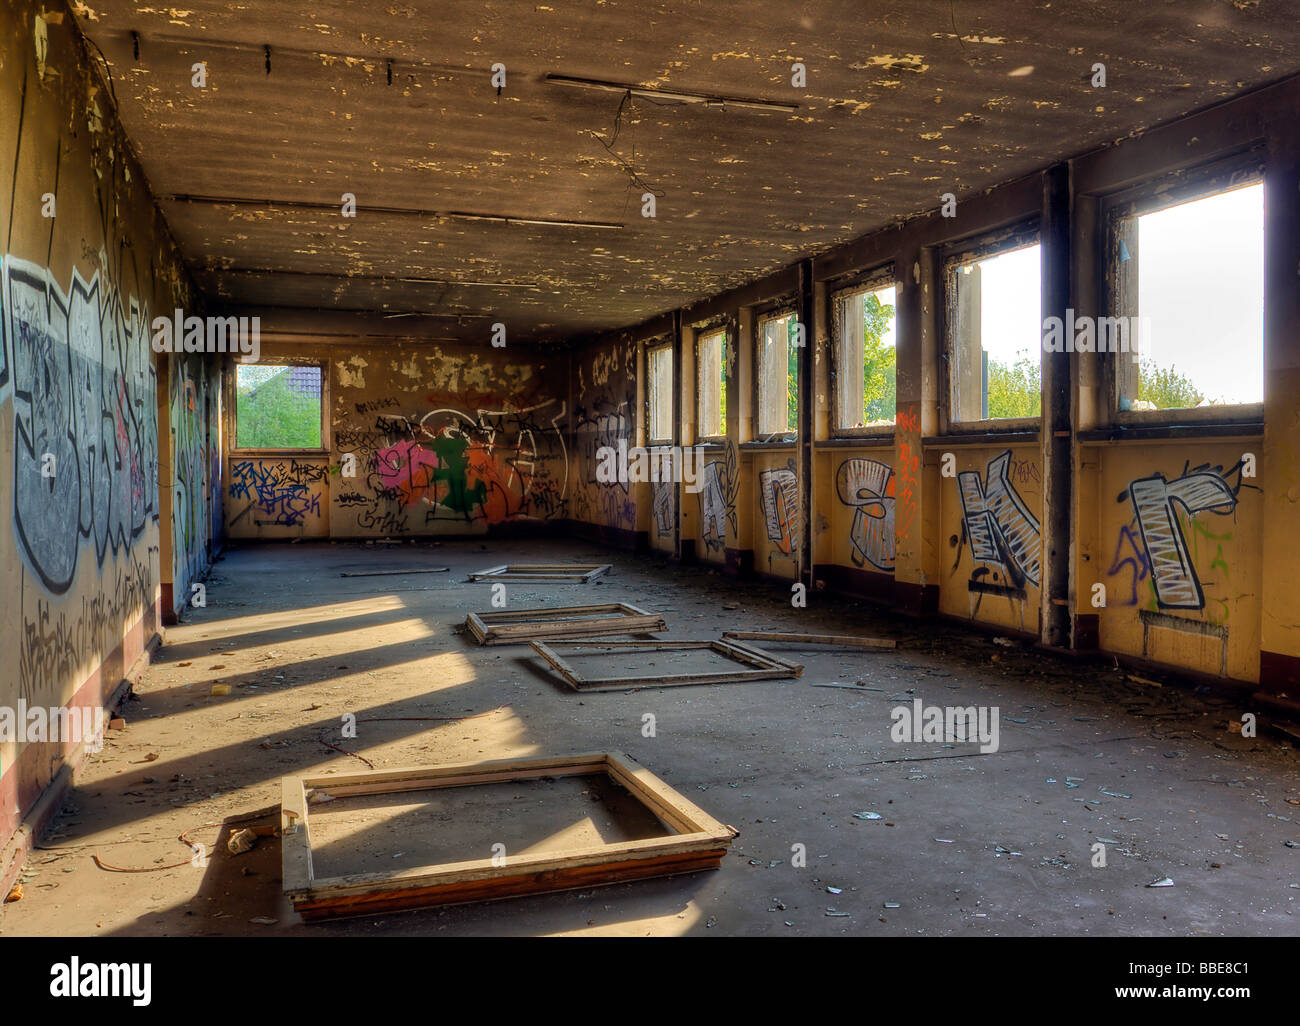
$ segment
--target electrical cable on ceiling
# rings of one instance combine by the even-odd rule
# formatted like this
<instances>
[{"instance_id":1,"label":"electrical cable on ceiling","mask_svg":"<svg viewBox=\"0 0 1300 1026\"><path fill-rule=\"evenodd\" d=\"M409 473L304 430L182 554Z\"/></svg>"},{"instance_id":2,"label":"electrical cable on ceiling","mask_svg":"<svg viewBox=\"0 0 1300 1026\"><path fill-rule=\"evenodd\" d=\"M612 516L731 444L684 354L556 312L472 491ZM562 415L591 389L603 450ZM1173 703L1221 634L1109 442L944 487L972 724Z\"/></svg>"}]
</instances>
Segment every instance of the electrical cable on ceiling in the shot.
<instances>
[{"instance_id":1,"label":"electrical cable on ceiling","mask_svg":"<svg viewBox=\"0 0 1300 1026\"><path fill-rule=\"evenodd\" d=\"M635 101L630 90L624 92L614 118L608 142L597 132L590 133L619 165L629 177L624 210L633 188L639 188L645 193L649 193L657 199L662 198L666 195L665 191L655 188L645 181L636 171L633 163L636 159L635 140L635 121L632 122L632 163L623 158L614 148L622 132L624 113L630 107L635 115Z\"/></svg>"}]
</instances>

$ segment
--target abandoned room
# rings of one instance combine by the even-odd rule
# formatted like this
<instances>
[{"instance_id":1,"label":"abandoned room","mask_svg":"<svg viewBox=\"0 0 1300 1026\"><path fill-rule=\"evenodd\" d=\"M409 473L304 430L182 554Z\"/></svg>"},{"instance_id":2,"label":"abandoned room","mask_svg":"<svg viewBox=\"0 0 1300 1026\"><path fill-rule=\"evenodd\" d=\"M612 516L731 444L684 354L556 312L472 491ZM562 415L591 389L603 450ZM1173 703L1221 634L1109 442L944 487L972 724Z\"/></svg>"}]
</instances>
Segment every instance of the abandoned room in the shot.
<instances>
[{"instance_id":1,"label":"abandoned room","mask_svg":"<svg viewBox=\"0 0 1300 1026\"><path fill-rule=\"evenodd\" d=\"M1300 22L1294 3L694 2L308 4L5 0L0 18L0 938L706 937L1295 937L1300 931Z\"/></svg>"}]
</instances>

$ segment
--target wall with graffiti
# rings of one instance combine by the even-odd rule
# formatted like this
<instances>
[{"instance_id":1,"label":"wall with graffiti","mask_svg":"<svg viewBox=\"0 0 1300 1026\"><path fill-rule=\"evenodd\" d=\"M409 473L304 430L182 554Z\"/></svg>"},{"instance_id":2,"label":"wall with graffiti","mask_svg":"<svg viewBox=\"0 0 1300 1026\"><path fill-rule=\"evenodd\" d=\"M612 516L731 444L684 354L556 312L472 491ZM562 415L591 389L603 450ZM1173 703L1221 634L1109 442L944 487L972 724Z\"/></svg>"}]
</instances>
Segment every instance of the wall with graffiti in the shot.
<instances>
[{"instance_id":1,"label":"wall with graffiti","mask_svg":"<svg viewBox=\"0 0 1300 1026\"><path fill-rule=\"evenodd\" d=\"M648 484L598 481L597 454L604 446L616 451L622 446L630 448L637 446L637 419L636 346L628 336L621 337L575 354L571 363L573 404L570 445L573 461L569 518L588 529L595 528L611 540L624 540L638 530L649 530L651 496ZM659 524L670 500L664 495L654 520Z\"/></svg>"},{"instance_id":2,"label":"wall with graffiti","mask_svg":"<svg viewBox=\"0 0 1300 1026\"><path fill-rule=\"evenodd\" d=\"M172 465L175 444L180 499L203 493L208 455L198 367L169 395L150 345L150 322L154 312L192 308L192 297L175 248L114 122L71 25L22 3L0 23L0 177L7 184L0 210L0 605L0 706L101 706L158 632L160 588L198 574L211 534L211 520L187 505L174 526L171 479L160 488L160 469ZM0 743L0 846L4 845L41 793L81 748L71 743L20 744ZM176 438L159 429L160 409L187 408L193 394L195 415L178 419ZM163 524L180 538L175 556L163 557ZM46 41L38 58L34 38Z\"/></svg>"},{"instance_id":3,"label":"wall with graffiti","mask_svg":"<svg viewBox=\"0 0 1300 1026\"><path fill-rule=\"evenodd\" d=\"M226 470L226 487L227 535L232 538L256 537L266 539L281 537L325 538L329 533L329 463L327 457L258 457L235 454L229 458Z\"/></svg>"},{"instance_id":4,"label":"wall with graffiti","mask_svg":"<svg viewBox=\"0 0 1300 1026\"><path fill-rule=\"evenodd\" d=\"M169 418L172 465L173 593L178 604L190 601L194 583L201 577L211 560L212 543L219 537L221 521L221 489L214 484L220 480L220 451L219 444L221 363L204 355L177 355L169 366Z\"/></svg>"},{"instance_id":5,"label":"wall with graffiti","mask_svg":"<svg viewBox=\"0 0 1300 1026\"><path fill-rule=\"evenodd\" d=\"M1243 446L1224 443L1203 446L1163 445L1106 448L1100 455L1100 529L1096 579L1079 590L1079 610L1098 613L1101 645L1105 649L1241 680L1258 680L1259 665L1261 552L1263 483L1250 475L1252 468L1243 457ZM1093 594L1094 583L1104 584L1106 591Z\"/></svg>"},{"instance_id":6,"label":"wall with graffiti","mask_svg":"<svg viewBox=\"0 0 1300 1026\"><path fill-rule=\"evenodd\" d=\"M729 441L723 446L709 446L699 471L698 491L687 499L698 505L698 534L696 552L705 561L725 563L726 549L737 549L739 532L737 501L740 484L740 456L737 446Z\"/></svg>"},{"instance_id":7,"label":"wall with graffiti","mask_svg":"<svg viewBox=\"0 0 1300 1026\"><path fill-rule=\"evenodd\" d=\"M831 459L819 459L819 474L830 475L833 484L830 503L818 503L825 511L825 524L818 523L817 559L866 573L893 576L896 556L896 514L898 481L892 462L892 449L873 448L858 450L837 450Z\"/></svg>"},{"instance_id":8,"label":"wall with graffiti","mask_svg":"<svg viewBox=\"0 0 1300 1026\"><path fill-rule=\"evenodd\" d=\"M650 497L651 513L649 529L649 545L660 552L671 553L675 551L681 496L683 492L682 485L673 479L681 471L675 464L673 455L670 449L659 457L659 467L663 470L658 480L650 483Z\"/></svg>"},{"instance_id":9,"label":"wall with graffiti","mask_svg":"<svg viewBox=\"0 0 1300 1026\"><path fill-rule=\"evenodd\" d=\"M942 476L940 526L944 563L940 585L940 611L1030 633L1038 633L1040 619L1039 602L1042 568L1041 534L1042 482L1041 461L1038 446L1019 446L1008 448L961 447L951 450L953 458L948 464L953 476Z\"/></svg>"},{"instance_id":10,"label":"wall with graffiti","mask_svg":"<svg viewBox=\"0 0 1300 1026\"><path fill-rule=\"evenodd\" d=\"M569 501L568 407L561 360L553 367L538 353L410 343L346 348L329 360L327 397L329 454L260 455L239 450L231 452L226 479L226 514L229 537L391 537L486 533L505 525L562 523ZM298 358L296 350L263 347L263 362Z\"/></svg>"},{"instance_id":11,"label":"wall with graffiti","mask_svg":"<svg viewBox=\"0 0 1300 1026\"><path fill-rule=\"evenodd\" d=\"M755 570L778 577L794 578L797 574L804 529L804 515L797 484L796 458L793 449L784 448L778 452L753 454L753 514L756 518L752 535Z\"/></svg>"}]
</instances>

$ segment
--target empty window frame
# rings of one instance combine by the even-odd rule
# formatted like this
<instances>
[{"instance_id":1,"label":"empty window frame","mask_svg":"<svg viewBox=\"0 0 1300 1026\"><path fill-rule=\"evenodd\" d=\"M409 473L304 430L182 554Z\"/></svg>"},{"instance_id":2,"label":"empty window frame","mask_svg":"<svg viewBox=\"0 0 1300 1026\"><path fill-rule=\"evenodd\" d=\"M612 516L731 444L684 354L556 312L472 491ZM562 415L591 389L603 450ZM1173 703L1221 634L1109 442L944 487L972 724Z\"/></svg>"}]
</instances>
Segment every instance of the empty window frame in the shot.
<instances>
[{"instance_id":1,"label":"empty window frame","mask_svg":"<svg viewBox=\"0 0 1300 1026\"><path fill-rule=\"evenodd\" d=\"M721 438L726 435L726 329L721 328L700 333L697 338L696 351L697 384L696 429L697 437L701 439Z\"/></svg>"},{"instance_id":2,"label":"empty window frame","mask_svg":"<svg viewBox=\"0 0 1300 1026\"><path fill-rule=\"evenodd\" d=\"M1264 372L1264 190L1259 166L1238 167L1205 172L1173 189L1150 187L1111 208L1108 254L1111 286L1110 318L1097 324L1094 344L1112 368L1113 402L1120 419L1151 421L1210 419L1262 412Z\"/></svg>"},{"instance_id":3,"label":"empty window frame","mask_svg":"<svg viewBox=\"0 0 1300 1026\"><path fill-rule=\"evenodd\" d=\"M1041 317L1041 251L1035 233L1018 235L971 249L944 262L950 424L1037 419L1041 414L1041 372L1043 339Z\"/></svg>"},{"instance_id":4,"label":"empty window frame","mask_svg":"<svg viewBox=\"0 0 1300 1026\"><path fill-rule=\"evenodd\" d=\"M798 365L802 331L793 310L766 315L758 320L756 330L758 357L758 421L757 430L760 437L793 434L798 430Z\"/></svg>"},{"instance_id":5,"label":"empty window frame","mask_svg":"<svg viewBox=\"0 0 1300 1026\"><path fill-rule=\"evenodd\" d=\"M293 364L285 365L236 363L234 367L235 407L235 448L243 450L300 450L321 451L322 445L324 368L316 364Z\"/></svg>"},{"instance_id":6,"label":"empty window frame","mask_svg":"<svg viewBox=\"0 0 1300 1026\"><path fill-rule=\"evenodd\" d=\"M837 433L851 433L866 429L890 427L896 422L896 354L897 288L890 276L877 276L867 282L836 292L833 297L832 320L835 343L833 355L835 406L834 427Z\"/></svg>"},{"instance_id":7,"label":"empty window frame","mask_svg":"<svg viewBox=\"0 0 1300 1026\"><path fill-rule=\"evenodd\" d=\"M647 396L648 416L647 427L648 441L653 444L671 444L673 437L673 419L674 415L673 394L673 349L671 344L661 344L647 350L648 392Z\"/></svg>"}]
</instances>

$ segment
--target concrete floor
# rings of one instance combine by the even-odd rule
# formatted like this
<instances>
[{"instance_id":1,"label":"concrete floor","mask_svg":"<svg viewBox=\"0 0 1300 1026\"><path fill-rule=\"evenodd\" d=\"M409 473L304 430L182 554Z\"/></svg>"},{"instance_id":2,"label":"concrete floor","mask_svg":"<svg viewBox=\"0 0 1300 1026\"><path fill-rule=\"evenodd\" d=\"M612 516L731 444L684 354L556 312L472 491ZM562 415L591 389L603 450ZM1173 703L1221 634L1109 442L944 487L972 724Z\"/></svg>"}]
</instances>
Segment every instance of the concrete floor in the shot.
<instances>
[{"instance_id":1,"label":"concrete floor","mask_svg":"<svg viewBox=\"0 0 1300 1026\"><path fill-rule=\"evenodd\" d=\"M436 544L304 544L231 549L213 570L205 608L171 631L101 753L92 757L28 871L25 898L0 912L0 933L40 935L527 935L542 934L1009 935L1300 934L1300 842L1300 758L1292 741L1266 732L1247 740L1227 728L1244 711L1226 697L1133 681L1117 669L1067 662L949 625L903 620L870 606L813 596L808 609L793 609L782 587L735 583L712 571L624 557L578 543L465 541ZM280 777L288 773L357 772L360 760L325 746L323 738L382 767L616 749L631 755L740 834L719 872L552 895L306 926L292 912L281 894L279 841L267 836L247 855L227 854L228 821L278 811ZM876 633L899 639L895 653L799 652L806 667L801 679L578 695L555 681L525 647L475 647L454 632L469 611L490 609L490 585L464 583L467 570L538 559L612 561L614 572L588 585L510 585L510 607L629 600L665 615L673 638L708 638L727 628ZM1001 750L983 756L971 745L892 743L890 710L918 697L928 705L997 705L1001 714ZM399 802L388 829L368 823L366 848L340 846L341 854L404 865L419 840ZM447 564L447 574L342 578L341 572ZM191 866L181 831L206 848L206 865ZM357 715L357 739L340 738L341 716ZM1091 845L1106 842L1108 866L1093 869ZM569 795L557 831L581 816ZM790 864L794 844L806 845L807 868ZM655 714L657 737L642 737L643 714ZM814 687L860 681L877 691ZM1167 875L1173 887L1145 886Z\"/></svg>"}]
</instances>

